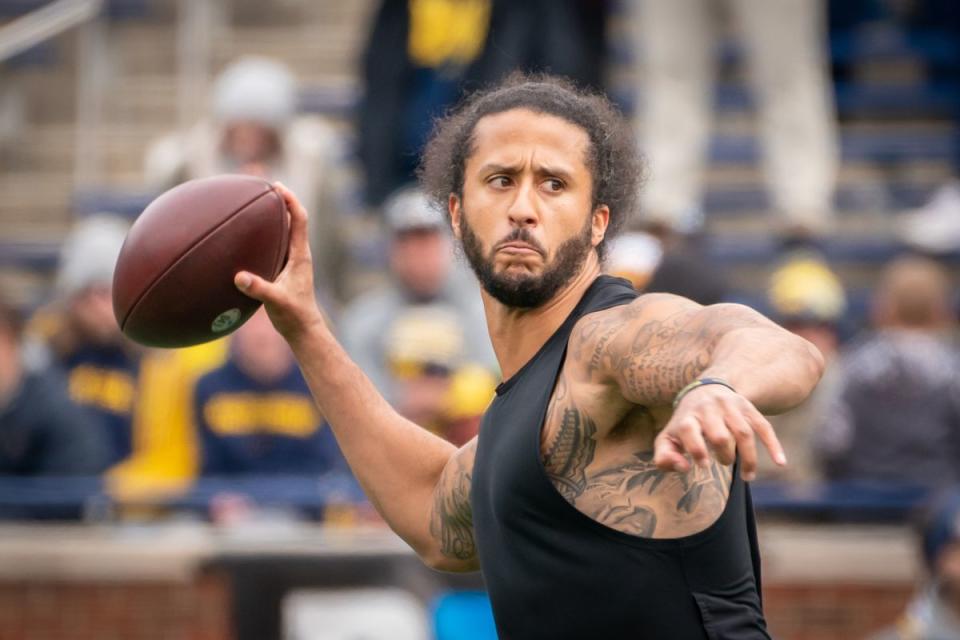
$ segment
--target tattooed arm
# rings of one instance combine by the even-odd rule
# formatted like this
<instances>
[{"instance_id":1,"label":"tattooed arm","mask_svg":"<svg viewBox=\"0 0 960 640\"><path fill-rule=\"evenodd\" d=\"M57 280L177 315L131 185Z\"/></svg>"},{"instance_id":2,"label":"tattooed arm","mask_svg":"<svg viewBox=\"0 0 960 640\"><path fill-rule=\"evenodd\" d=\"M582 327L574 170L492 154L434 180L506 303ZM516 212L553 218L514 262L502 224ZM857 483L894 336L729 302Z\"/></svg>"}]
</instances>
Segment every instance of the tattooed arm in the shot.
<instances>
[{"instance_id":1,"label":"tattooed arm","mask_svg":"<svg viewBox=\"0 0 960 640\"><path fill-rule=\"evenodd\" d=\"M447 464L435 489L430 521L430 533L436 543L440 555L426 560L434 568L453 571L467 571L479 569L475 546L470 492L477 442L476 436L455 454Z\"/></svg>"},{"instance_id":2,"label":"tattooed arm","mask_svg":"<svg viewBox=\"0 0 960 640\"><path fill-rule=\"evenodd\" d=\"M676 394L687 384L700 377L720 377L737 389L736 393L716 384L699 388L686 396L655 441L655 463L665 470L688 471L687 453L698 463L706 463L710 448L721 463L730 464L739 448L745 478L751 479L756 465L755 433L778 463L786 460L769 423L760 412L778 413L797 405L811 392L822 372L823 358L813 346L743 305L723 304L704 307L683 298L665 294L648 294L637 299L634 303L586 318L570 341L579 360L585 363L590 381L615 385L626 401L652 408L669 408Z\"/></svg>"},{"instance_id":3,"label":"tattooed arm","mask_svg":"<svg viewBox=\"0 0 960 640\"><path fill-rule=\"evenodd\" d=\"M244 293L264 302L275 328L288 340L321 413L326 417L357 480L386 522L431 566L447 570L472 570L476 568L469 501L469 488L475 442L458 451L453 445L397 414L338 343L315 303L306 211L289 191L277 184L291 215L290 251L286 267L273 284L246 272L236 275L235 282Z\"/></svg>"}]
</instances>

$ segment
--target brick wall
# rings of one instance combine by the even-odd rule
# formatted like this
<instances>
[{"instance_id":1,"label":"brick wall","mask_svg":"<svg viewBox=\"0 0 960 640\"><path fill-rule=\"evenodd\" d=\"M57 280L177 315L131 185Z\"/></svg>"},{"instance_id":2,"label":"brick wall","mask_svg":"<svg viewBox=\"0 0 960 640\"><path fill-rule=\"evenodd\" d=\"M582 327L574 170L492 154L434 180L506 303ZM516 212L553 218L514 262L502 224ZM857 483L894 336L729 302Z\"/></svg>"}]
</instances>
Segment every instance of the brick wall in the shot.
<instances>
[{"instance_id":1,"label":"brick wall","mask_svg":"<svg viewBox=\"0 0 960 640\"><path fill-rule=\"evenodd\" d=\"M193 582L120 581L98 582L45 580L20 580L0 582L0 640L226 640L230 639L228 590L225 578L217 574L200 574Z\"/></svg>"},{"instance_id":2,"label":"brick wall","mask_svg":"<svg viewBox=\"0 0 960 640\"><path fill-rule=\"evenodd\" d=\"M772 636L778 640L859 640L893 622L903 611L912 594L913 585L907 583L885 584L857 584L841 583L792 585L767 583L764 592L764 608Z\"/></svg>"}]
</instances>

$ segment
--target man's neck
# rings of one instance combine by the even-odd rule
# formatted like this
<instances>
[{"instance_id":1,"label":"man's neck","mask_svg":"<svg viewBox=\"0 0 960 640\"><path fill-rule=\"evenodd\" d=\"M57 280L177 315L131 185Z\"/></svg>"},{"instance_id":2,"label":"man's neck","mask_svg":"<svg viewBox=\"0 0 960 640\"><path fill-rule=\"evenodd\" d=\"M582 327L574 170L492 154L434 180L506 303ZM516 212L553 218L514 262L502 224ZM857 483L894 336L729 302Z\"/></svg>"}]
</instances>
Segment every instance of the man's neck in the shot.
<instances>
[{"instance_id":1,"label":"man's neck","mask_svg":"<svg viewBox=\"0 0 960 640\"><path fill-rule=\"evenodd\" d=\"M485 291L481 291L491 341L499 363L504 380L509 379L533 357L562 324L580 301L587 289L601 272L595 253L591 253L579 274L549 301L542 306L530 309L508 307L493 298Z\"/></svg>"}]
</instances>

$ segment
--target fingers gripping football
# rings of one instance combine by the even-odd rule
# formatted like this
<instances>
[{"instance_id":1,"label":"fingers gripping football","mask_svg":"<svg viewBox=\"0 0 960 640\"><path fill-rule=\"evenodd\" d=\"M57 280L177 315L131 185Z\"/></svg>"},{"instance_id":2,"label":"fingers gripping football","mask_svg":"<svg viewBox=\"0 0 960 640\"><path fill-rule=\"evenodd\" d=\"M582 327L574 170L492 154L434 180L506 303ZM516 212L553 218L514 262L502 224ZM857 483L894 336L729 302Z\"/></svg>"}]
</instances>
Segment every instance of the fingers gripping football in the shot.
<instances>
[{"instance_id":1,"label":"fingers gripping football","mask_svg":"<svg viewBox=\"0 0 960 640\"><path fill-rule=\"evenodd\" d=\"M273 283L254 274L244 271L237 273L234 280L236 286L247 295L263 302L272 321L279 332L290 340L314 323L323 322L321 313L316 303L313 282L313 269L308 237L308 214L294 194L281 183L275 183L274 187L284 200L290 219L290 237L287 263Z\"/></svg>"}]
</instances>

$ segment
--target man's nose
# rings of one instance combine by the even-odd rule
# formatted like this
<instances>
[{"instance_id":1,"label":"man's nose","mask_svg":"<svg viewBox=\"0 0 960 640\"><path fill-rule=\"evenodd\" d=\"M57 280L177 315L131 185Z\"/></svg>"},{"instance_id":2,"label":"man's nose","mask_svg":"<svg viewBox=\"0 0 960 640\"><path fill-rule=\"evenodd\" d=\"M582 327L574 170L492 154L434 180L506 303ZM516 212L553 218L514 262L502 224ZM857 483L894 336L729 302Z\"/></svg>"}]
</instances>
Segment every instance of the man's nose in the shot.
<instances>
[{"instance_id":1,"label":"man's nose","mask_svg":"<svg viewBox=\"0 0 960 640\"><path fill-rule=\"evenodd\" d=\"M536 191L532 181L523 180L516 191L515 196L508 211L511 223L517 227L524 227L535 226L539 220L538 204L536 200Z\"/></svg>"}]
</instances>

